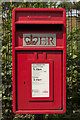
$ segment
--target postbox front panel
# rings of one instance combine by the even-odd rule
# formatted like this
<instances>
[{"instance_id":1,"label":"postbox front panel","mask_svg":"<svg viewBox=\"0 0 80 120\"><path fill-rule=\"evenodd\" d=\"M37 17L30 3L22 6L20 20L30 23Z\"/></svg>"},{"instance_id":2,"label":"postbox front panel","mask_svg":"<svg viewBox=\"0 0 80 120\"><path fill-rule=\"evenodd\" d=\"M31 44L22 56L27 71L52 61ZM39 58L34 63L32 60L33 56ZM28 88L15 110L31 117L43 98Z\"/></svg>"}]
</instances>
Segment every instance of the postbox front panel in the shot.
<instances>
[{"instance_id":1,"label":"postbox front panel","mask_svg":"<svg viewBox=\"0 0 80 120\"><path fill-rule=\"evenodd\" d=\"M61 109L62 107L62 73L62 52L46 51L48 52L40 51L41 52L30 51L26 52L25 51L21 52L16 52L16 62L17 66L16 70L17 76L17 95L16 93L17 99L17 109L21 110L24 109L47 109L47 105L48 107L48 109ZM37 88L33 89L34 91L34 97L32 94L32 80L33 78L35 79L34 83L36 87ZM36 74L33 76L32 66L33 64L37 65L37 68L37 69L34 74ZM47 74L44 75L45 78L43 78L40 76L38 75L42 72ZM45 88L45 81L47 81L48 82ZM42 69L44 69L39 72L38 70L42 68ZM43 87L39 88L40 84L42 84L41 86ZM45 93L43 95L43 92L48 92L47 94ZM33 68L36 69L36 66ZM42 67L38 67L40 66L39 65L42 66ZM46 68L43 67L44 66L44 64ZM39 80L40 78L41 80L40 82ZM37 79L38 81L36 82ZM39 90L42 89L41 91ZM35 93L38 92L37 94ZM36 64L40 64L38 65ZM46 66L47 64L47 68ZM41 93L41 97L40 95ZM44 59L41 59L42 58Z\"/></svg>"},{"instance_id":2,"label":"postbox front panel","mask_svg":"<svg viewBox=\"0 0 80 120\"><path fill-rule=\"evenodd\" d=\"M13 60L13 110L15 113L34 114L63 113L66 111L66 31L65 29L66 25L65 18L66 14L64 9L15 9L13 12L13 44L12 42L13 48L13 56L12 54Z\"/></svg>"}]
</instances>

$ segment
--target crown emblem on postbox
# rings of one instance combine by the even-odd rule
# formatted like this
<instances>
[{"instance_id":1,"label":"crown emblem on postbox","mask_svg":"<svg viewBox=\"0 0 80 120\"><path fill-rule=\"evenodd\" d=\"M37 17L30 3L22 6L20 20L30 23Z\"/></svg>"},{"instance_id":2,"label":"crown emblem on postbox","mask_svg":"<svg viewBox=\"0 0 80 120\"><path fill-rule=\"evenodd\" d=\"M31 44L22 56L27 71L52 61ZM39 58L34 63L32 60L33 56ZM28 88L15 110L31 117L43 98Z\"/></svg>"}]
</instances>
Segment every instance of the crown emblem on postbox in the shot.
<instances>
[{"instance_id":1,"label":"crown emblem on postbox","mask_svg":"<svg viewBox=\"0 0 80 120\"><path fill-rule=\"evenodd\" d=\"M24 39L24 40L27 46L28 45L36 45L38 41L38 37L34 37L31 35L28 37L27 35Z\"/></svg>"},{"instance_id":2,"label":"crown emblem on postbox","mask_svg":"<svg viewBox=\"0 0 80 120\"><path fill-rule=\"evenodd\" d=\"M35 34L23 34L23 46L56 46L56 34L48 34L44 33L46 34L40 34L42 33L38 34L37 33Z\"/></svg>"}]
</instances>

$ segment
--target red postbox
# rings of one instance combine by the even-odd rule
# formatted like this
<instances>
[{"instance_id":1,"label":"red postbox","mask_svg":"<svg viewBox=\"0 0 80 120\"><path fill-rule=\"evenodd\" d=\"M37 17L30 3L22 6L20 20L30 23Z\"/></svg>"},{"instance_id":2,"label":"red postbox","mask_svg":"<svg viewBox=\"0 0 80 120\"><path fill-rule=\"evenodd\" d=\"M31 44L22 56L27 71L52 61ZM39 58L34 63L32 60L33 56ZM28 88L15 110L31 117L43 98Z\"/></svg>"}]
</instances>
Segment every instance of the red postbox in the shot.
<instances>
[{"instance_id":1,"label":"red postbox","mask_svg":"<svg viewBox=\"0 0 80 120\"><path fill-rule=\"evenodd\" d=\"M64 9L60 8L59 9L55 8L16 8L13 10L13 14L12 21L13 19L12 28L12 58L13 88L13 112L19 114L46 114L61 113L65 113L66 111L66 12Z\"/></svg>"}]
</instances>

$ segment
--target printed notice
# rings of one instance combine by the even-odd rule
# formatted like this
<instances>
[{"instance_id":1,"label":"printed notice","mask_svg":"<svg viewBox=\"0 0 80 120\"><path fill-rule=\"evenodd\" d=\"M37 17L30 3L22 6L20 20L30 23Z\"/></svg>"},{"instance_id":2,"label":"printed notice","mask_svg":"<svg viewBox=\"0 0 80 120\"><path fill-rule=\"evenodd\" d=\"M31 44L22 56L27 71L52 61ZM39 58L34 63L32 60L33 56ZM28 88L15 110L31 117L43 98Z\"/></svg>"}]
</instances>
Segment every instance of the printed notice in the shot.
<instances>
[{"instance_id":1,"label":"printed notice","mask_svg":"<svg viewBox=\"0 0 80 120\"><path fill-rule=\"evenodd\" d=\"M34 63L31 65L32 73L32 97L49 97L49 63Z\"/></svg>"}]
</instances>

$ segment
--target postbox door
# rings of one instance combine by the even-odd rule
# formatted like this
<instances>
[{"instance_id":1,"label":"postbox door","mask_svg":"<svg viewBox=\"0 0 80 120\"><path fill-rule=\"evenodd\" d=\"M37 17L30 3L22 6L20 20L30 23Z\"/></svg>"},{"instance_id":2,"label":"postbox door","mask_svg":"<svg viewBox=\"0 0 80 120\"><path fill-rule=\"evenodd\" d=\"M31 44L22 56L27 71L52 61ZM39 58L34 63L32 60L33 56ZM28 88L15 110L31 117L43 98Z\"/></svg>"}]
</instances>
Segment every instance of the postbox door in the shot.
<instances>
[{"instance_id":1,"label":"postbox door","mask_svg":"<svg viewBox=\"0 0 80 120\"><path fill-rule=\"evenodd\" d=\"M61 109L62 107L62 52L60 51L17 51L16 54L16 80L17 84L16 88L17 94L16 92L17 102L17 109L21 110L26 109L28 110L33 109L37 110L38 109L47 109L47 105L48 107L48 109ZM32 89L32 87L34 87L32 80L32 76L33 78L34 76L32 69L32 65L34 64L35 65L40 64L41 66L45 65L46 66L42 68L45 69L46 73L45 76L46 74L45 78L41 78L41 79L45 79L46 83L47 84L43 84L46 85L47 89L47 93L42 94L42 96L40 96L40 92L36 94L38 95L35 96L31 94L33 94ZM34 92L37 92L39 90L38 87L38 83L40 87L40 83L42 82L38 81L37 84L37 85L34 86L37 87L37 91ZM37 74L40 74L40 72L37 72ZM43 89L44 90L45 86ZM41 68L40 66L39 68ZM36 82L34 83L36 84ZM36 90L36 88L34 89ZM38 78L38 75L37 76Z\"/></svg>"}]
</instances>

